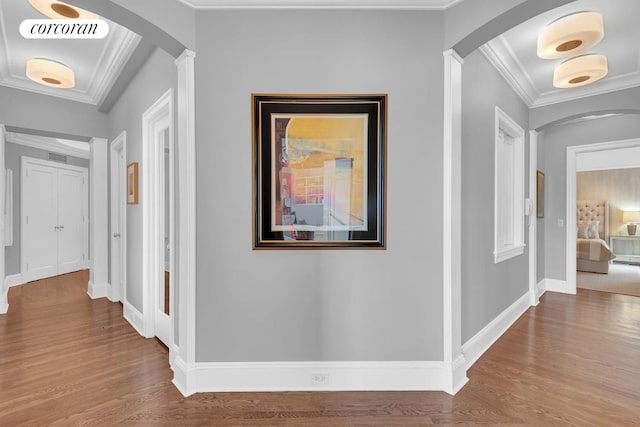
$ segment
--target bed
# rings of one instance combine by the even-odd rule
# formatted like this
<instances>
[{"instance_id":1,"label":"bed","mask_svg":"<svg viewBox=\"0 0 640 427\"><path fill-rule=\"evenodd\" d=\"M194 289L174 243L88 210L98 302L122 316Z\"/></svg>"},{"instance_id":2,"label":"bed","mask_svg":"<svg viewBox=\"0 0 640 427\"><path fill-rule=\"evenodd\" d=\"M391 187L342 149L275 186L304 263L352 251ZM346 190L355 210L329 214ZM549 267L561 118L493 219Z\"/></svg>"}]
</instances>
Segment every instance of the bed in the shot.
<instances>
[{"instance_id":1,"label":"bed","mask_svg":"<svg viewBox=\"0 0 640 427\"><path fill-rule=\"evenodd\" d=\"M607 243L609 235L608 222L608 216L609 210L607 200L578 200L576 205L577 217L577 243L576 250L578 271L608 274L610 261L615 258L615 254L612 252Z\"/></svg>"}]
</instances>

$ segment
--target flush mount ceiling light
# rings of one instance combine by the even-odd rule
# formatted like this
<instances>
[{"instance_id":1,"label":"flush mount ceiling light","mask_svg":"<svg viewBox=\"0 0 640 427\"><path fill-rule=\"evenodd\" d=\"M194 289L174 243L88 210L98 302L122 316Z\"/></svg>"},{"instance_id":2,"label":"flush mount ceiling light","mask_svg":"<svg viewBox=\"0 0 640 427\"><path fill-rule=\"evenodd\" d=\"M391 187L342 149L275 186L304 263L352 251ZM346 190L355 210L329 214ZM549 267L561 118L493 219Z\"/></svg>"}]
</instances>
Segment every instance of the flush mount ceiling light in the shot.
<instances>
[{"instance_id":1,"label":"flush mount ceiling light","mask_svg":"<svg viewBox=\"0 0 640 427\"><path fill-rule=\"evenodd\" d=\"M68 67L63 64L51 60L40 58L32 58L27 61L26 66L26 74L28 78L36 82L47 86L59 88L73 88L75 85L75 81L74 72Z\"/></svg>"},{"instance_id":2,"label":"flush mount ceiling light","mask_svg":"<svg viewBox=\"0 0 640 427\"><path fill-rule=\"evenodd\" d=\"M28 0L32 7L34 7L37 11L50 18L55 19L97 19L100 17L93 13L62 2L50 0Z\"/></svg>"},{"instance_id":3,"label":"flush mount ceiling light","mask_svg":"<svg viewBox=\"0 0 640 427\"><path fill-rule=\"evenodd\" d=\"M571 14L558 19L546 26L538 37L537 53L540 58L547 59L553 59L568 56L586 50L600 42L604 36L604 28L602 15L596 12L585 11Z\"/></svg>"},{"instance_id":4,"label":"flush mount ceiling light","mask_svg":"<svg viewBox=\"0 0 640 427\"><path fill-rule=\"evenodd\" d=\"M569 59L563 62L556 67L553 78L553 85L558 88L571 88L578 87L593 83L601 79L607 75L608 71L608 66L607 59L604 55L594 54L588 54Z\"/></svg>"}]
</instances>

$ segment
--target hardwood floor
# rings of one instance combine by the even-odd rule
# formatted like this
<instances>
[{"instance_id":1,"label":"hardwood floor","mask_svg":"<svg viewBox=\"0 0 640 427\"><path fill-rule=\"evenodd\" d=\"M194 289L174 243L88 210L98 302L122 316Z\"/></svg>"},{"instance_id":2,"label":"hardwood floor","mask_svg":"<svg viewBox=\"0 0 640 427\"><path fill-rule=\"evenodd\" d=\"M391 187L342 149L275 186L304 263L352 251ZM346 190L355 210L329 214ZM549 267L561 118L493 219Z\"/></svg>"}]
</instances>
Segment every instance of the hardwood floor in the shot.
<instances>
[{"instance_id":1,"label":"hardwood floor","mask_svg":"<svg viewBox=\"0 0 640 427\"><path fill-rule=\"evenodd\" d=\"M78 272L9 289L9 314L0 316L0 426L34 425L106 425L303 426L415 426L446 424L640 426L640 298L578 289L577 297L550 293L544 296L540 305L529 310L468 372L470 381L455 397L439 392L328 392L198 394L184 399L172 384L166 349L156 341L141 338L122 317L122 306L105 300L90 300L86 294L87 272Z\"/></svg>"}]
</instances>

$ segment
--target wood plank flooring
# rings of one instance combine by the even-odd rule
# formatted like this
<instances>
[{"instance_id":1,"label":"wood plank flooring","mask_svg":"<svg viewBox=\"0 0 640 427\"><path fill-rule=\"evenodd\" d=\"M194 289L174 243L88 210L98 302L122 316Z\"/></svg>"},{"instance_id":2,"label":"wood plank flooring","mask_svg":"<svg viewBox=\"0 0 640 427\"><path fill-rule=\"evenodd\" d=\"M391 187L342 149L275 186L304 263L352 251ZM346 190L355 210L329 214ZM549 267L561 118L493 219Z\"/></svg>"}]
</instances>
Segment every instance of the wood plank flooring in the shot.
<instances>
[{"instance_id":1,"label":"wood plank flooring","mask_svg":"<svg viewBox=\"0 0 640 427\"><path fill-rule=\"evenodd\" d=\"M532 308L468 371L470 381L455 397L439 392L367 392L235 393L198 394L184 399L172 384L166 349L156 341L141 338L122 317L122 306L105 300L90 300L86 294L87 272L78 272L9 289L9 314L0 316L0 426L42 425L87 426L143 425L148 426L204 425L209 426L421 426L439 424L626 426L640 426L640 298L583 290L575 296L548 293L538 307Z\"/></svg>"}]
</instances>

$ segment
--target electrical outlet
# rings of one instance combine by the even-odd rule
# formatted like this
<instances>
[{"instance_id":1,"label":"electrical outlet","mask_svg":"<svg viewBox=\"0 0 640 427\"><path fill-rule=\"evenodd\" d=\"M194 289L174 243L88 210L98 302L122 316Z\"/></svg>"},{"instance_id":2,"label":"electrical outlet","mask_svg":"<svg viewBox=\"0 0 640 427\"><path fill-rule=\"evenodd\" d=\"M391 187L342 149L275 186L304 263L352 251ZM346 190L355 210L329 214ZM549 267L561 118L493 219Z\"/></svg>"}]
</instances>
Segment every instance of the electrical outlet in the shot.
<instances>
[{"instance_id":1,"label":"electrical outlet","mask_svg":"<svg viewBox=\"0 0 640 427\"><path fill-rule=\"evenodd\" d=\"M311 383L318 386L325 385L328 383L329 379L329 373L323 372L317 372L311 374Z\"/></svg>"}]
</instances>

